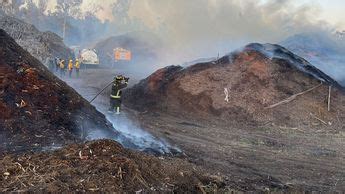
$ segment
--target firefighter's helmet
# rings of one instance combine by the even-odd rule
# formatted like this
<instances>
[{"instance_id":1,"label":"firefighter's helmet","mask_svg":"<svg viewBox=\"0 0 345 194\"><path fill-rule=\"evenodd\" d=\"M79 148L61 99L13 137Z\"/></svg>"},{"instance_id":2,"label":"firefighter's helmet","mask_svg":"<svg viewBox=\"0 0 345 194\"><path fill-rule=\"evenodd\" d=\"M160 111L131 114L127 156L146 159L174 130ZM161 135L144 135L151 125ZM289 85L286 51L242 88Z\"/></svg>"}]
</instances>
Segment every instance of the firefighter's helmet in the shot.
<instances>
[{"instance_id":1,"label":"firefighter's helmet","mask_svg":"<svg viewBox=\"0 0 345 194\"><path fill-rule=\"evenodd\" d=\"M120 81L124 79L125 78L121 75L117 75L115 78L116 81Z\"/></svg>"}]
</instances>

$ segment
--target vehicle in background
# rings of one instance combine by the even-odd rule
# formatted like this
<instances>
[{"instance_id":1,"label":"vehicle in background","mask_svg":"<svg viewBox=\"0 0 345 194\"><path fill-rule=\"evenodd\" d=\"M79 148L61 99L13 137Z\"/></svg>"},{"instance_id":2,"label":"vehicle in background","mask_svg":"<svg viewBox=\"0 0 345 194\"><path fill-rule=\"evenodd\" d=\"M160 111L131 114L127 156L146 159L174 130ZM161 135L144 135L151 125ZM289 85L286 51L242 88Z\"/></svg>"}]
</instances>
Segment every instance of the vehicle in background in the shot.
<instances>
[{"instance_id":1,"label":"vehicle in background","mask_svg":"<svg viewBox=\"0 0 345 194\"><path fill-rule=\"evenodd\" d=\"M98 56L96 50L92 49L82 49L80 53L80 59L79 59L83 67L88 68L98 68L100 64Z\"/></svg>"},{"instance_id":2,"label":"vehicle in background","mask_svg":"<svg viewBox=\"0 0 345 194\"><path fill-rule=\"evenodd\" d=\"M131 51L123 48L115 48L114 50L114 54L115 62L122 61L130 61L132 57L132 55Z\"/></svg>"}]
</instances>

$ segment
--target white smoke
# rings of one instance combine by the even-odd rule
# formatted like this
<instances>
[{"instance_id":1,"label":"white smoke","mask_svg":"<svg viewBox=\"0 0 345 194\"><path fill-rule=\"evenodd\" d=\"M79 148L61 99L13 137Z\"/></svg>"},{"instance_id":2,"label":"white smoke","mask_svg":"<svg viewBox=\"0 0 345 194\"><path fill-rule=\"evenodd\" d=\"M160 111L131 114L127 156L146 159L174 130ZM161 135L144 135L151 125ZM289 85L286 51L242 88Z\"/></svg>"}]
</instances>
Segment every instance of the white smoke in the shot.
<instances>
[{"instance_id":1,"label":"white smoke","mask_svg":"<svg viewBox=\"0 0 345 194\"><path fill-rule=\"evenodd\" d=\"M313 3L303 4L293 0L249 0L245 1L239 0L200 0L196 1L176 0L105 0L101 1L83 0L79 8L79 13L74 16L77 17L84 16L92 14L102 21L107 21L113 23L114 29L110 31L114 34L145 30L155 34L166 43L165 46L166 55L162 56L161 64L181 63L199 58L212 57L224 54L249 42L279 42L289 36L303 32L317 30L321 28L326 29L335 28L324 21L321 20L323 11L320 5ZM51 13L55 11L57 0L48 0L47 10ZM100 39L105 35L99 34ZM107 35L112 34L107 31ZM40 0L36 0L37 4Z\"/></svg>"},{"instance_id":2,"label":"white smoke","mask_svg":"<svg viewBox=\"0 0 345 194\"><path fill-rule=\"evenodd\" d=\"M121 133L122 137L121 136L116 140L122 144L126 146L126 144L130 147L132 146L127 144L129 142L133 147L142 151L157 152L163 154L169 154L173 153L182 152L177 148L172 146L163 139L160 139L143 130L125 115L123 112L121 116L117 115L107 116L107 118L113 125L116 130Z\"/></svg>"},{"instance_id":3,"label":"white smoke","mask_svg":"<svg viewBox=\"0 0 345 194\"><path fill-rule=\"evenodd\" d=\"M122 115L110 115L105 113L107 120L111 122L116 130L120 134L115 140L123 145L123 146L128 148L146 152L156 154L174 154L181 153L180 149L174 146L172 146L167 142L164 139L155 137L146 131L142 129L131 120L127 118L126 114L122 112ZM90 140L114 138L108 136L104 131L100 130L93 130L88 133L86 139Z\"/></svg>"},{"instance_id":4,"label":"white smoke","mask_svg":"<svg viewBox=\"0 0 345 194\"><path fill-rule=\"evenodd\" d=\"M170 144L163 139L154 136L140 127L139 122L136 122L134 117L130 119L124 110L119 115L108 113L109 101L109 96L107 93L109 89L99 95L92 104L96 107L96 109L106 116L107 120L111 122L114 128L120 135L116 138L105 131L101 129L90 128L88 123L84 123L83 131L87 131L85 135L87 140L106 139L113 139L120 143L127 148L138 150L155 154L176 154L181 153L180 149ZM106 75L101 77L103 73L99 73L97 69L95 70L82 70L80 79L68 78L64 78L65 81L86 99L90 100L105 86L112 73L108 70ZM97 84L94 83L97 78L98 80Z\"/></svg>"}]
</instances>

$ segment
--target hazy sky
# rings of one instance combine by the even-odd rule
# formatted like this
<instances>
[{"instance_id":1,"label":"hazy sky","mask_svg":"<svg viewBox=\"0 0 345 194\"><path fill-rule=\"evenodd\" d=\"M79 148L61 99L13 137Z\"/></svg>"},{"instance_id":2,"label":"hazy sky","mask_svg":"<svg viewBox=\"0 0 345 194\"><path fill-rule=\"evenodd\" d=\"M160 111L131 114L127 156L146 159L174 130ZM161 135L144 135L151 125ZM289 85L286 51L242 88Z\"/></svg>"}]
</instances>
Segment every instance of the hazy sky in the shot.
<instances>
[{"instance_id":1,"label":"hazy sky","mask_svg":"<svg viewBox=\"0 0 345 194\"><path fill-rule=\"evenodd\" d=\"M345 28L345 13L344 15L345 7L345 0L245 0L247 1L239 0L234 0L238 4L249 1L256 2L266 3L275 2L279 2L283 3L286 2L290 2L297 7L301 7L306 6L314 8L319 10L315 17L326 21L331 24L336 26L339 28ZM84 0L82 8L85 11L92 11L95 6L100 6L104 9L96 14L103 19L113 19L110 8L113 3L122 0L101 0L103 1L95 0ZM148 0L132 0L132 4L136 4L138 3L145 2ZM194 4L198 4L203 0L187 0ZM50 3L52 9L57 0L48 0ZM216 2L220 0L209 0L209 2ZM38 2L40 0L33 0ZM159 0L164 2L165 0ZM233 2L233 0L227 0Z\"/></svg>"},{"instance_id":2,"label":"hazy sky","mask_svg":"<svg viewBox=\"0 0 345 194\"><path fill-rule=\"evenodd\" d=\"M123 14L113 16L113 8L115 4L121 1L125 8L120 10L132 21L140 22L139 26L127 30L140 30L140 26L145 30L149 30L157 35L163 40L174 50L182 54L177 58L193 58L215 56L219 53L223 54L233 49L238 48L250 42L264 42L277 43L294 34L317 30L345 30L345 1L337 0L101 0L84 0L81 9L85 12L91 12L99 18L103 20L111 20L119 24ZM57 0L49 0L52 9ZM131 2L130 5L123 2Z\"/></svg>"},{"instance_id":3,"label":"hazy sky","mask_svg":"<svg viewBox=\"0 0 345 194\"><path fill-rule=\"evenodd\" d=\"M345 8L345 1L343 0L295 0L295 4L299 6L304 5L313 6L317 8L320 8L320 19L323 19L332 24L340 28L345 28L345 12L344 14ZM261 0L264 2L270 1L272 0Z\"/></svg>"}]
</instances>

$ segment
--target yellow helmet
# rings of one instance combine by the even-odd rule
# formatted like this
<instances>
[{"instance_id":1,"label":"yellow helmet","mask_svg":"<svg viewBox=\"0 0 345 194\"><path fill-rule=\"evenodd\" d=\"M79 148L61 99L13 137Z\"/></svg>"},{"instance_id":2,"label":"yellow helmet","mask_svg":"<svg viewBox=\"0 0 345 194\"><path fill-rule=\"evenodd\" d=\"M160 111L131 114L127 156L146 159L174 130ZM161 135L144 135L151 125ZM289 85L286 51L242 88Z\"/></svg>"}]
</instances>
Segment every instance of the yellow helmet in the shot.
<instances>
[{"instance_id":1,"label":"yellow helmet","mask_svg":"<svg viewBox=\"0 0 345 194\"><path fill-rule=\"evenodd\" d=\"M116 82L117 81L123 80L123 76L121 75L117 75L115 78Z\"/></svg>"}]
</instances>

